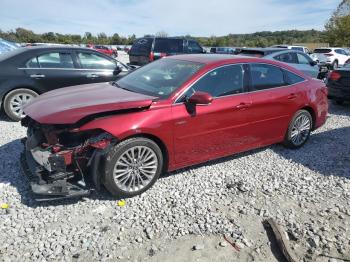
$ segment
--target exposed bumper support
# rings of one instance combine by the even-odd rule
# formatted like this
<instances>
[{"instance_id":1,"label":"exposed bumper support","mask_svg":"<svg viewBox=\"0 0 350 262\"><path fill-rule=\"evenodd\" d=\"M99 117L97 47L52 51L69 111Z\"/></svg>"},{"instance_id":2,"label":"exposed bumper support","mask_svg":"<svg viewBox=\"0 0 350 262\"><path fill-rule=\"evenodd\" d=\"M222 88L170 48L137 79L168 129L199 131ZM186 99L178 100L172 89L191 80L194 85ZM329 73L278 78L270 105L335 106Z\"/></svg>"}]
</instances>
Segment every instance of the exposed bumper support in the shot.
<instances>
[{"instance_id":1,"label":"exposed bumper support","mask_svg":"<svg viewBox=\"0 0 350 262\"><path fill-rule=\"evenodd\" d=\"M43 178L43 177L47 171L35 161L30 151L24 150L21 155L21 164L23 172L29 178L32 191L36 196L36 201L44 201L62 199L72 198L85 196L90 194L91 190L86 187L78 182L74 183L67 181L68 174L61 172L55 174L56 179L51 181Z\"/></svg>"}]
</instances>

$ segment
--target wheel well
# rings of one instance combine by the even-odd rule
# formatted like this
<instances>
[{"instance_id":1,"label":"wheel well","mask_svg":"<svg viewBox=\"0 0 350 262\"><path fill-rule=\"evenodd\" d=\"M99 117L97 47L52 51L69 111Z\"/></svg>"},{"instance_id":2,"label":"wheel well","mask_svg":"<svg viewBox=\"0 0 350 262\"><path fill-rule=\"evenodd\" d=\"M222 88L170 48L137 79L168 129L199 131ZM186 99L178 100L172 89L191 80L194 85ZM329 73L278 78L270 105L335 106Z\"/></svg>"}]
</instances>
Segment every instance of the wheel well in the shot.
<instances>
[{"instance_id":1,"label":"wheel well","mask_svg":"<svg viewBox=\"0 0 350 262\"><path fill-rule=\"evenodd\" d=\"M161 150L164 158L164 161L163 172L165 172L168 170L169 160L169 155L168 150L166 146L162 140L155 136L150 134L141 133L141 134L134 135L126 138L121 141L131 138L138 137L148 138L157 144Z\"/></svg>"},{"instance_id":2,"label":"wheel well","mask_svg":"<svg viewBox=\"0 0 350 262\"><path fill-rule=\"evenodd\" d=\"M312 118L312 126L313 124L312 129L313 129L315 128L316 116L314 111L313 108L309 107L311 106L307 106L303 108L300 108L307 111L311 114Z\"/></svg>"}]
</instances>

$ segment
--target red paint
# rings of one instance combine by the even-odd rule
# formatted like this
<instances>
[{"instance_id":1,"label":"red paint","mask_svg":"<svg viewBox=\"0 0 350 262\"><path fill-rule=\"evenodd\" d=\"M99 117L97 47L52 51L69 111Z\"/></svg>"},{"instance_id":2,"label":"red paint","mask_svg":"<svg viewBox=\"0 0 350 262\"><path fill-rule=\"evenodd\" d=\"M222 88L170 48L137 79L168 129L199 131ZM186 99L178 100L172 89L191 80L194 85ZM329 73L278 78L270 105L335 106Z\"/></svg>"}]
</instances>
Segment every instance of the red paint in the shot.
<instances>
[{"instance_id":1,"label":"red paint","mask_svg":"<svg viewBox=\"0 0 350 262\"><path fill-rule=\"evenodd\" d=\"M146 107L150 106L154 97L144 95L124 90L112 85L108 83L96 83L94 84L82 85L54 90L41 95L27 104L24 109L25 113L40 123L53 124L72 124L89 115L103 112Z\"/></svg>"},{"instance_id":2,"label":"red paint","mask_svg":"<svg viewBox=\"0 0 350 262\"><path fill-rule=\"evenodd\" d=\"M119 140L123 140L135 135L153 137L162 142L166 149L169 161L168 170L172 170L217 158L283 141L289 123L294 115L299 109L306 108L313 111L316 129L325 123L328 110L328 102L324 83L304 75L300 71L279 62L250 57L243 57L227 55L182 55L169 57L162 59L183 59L202 63L206 65L166 100L153 101L152 97L125 91L108 84L99 84L67 88L47 93L35 100L25 108L25 113L39 122L44 123L71 123L96 112L111 111L128 108L145 107L145 110L120 114L116 114L106 117L94 119L80 127L80 131L95 129L101 129L113 135ZM228 96L213 99L209 105L196 105L194 114L189 113L184 103L173 104L176 100L188 86L197 80L204 74L212 69L225 64L245 63L258 62L272 64L288 70L304 77L305 81L296 85Z\"/></svg>"}]
</instances>

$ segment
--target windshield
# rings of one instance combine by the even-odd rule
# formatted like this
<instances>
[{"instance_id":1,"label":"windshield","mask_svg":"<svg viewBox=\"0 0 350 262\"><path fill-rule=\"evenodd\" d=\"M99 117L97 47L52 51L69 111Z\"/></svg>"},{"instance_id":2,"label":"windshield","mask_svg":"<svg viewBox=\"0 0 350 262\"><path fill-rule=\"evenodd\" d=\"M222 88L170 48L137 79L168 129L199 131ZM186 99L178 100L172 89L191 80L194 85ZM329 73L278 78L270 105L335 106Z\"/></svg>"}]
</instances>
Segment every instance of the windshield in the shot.
<instances>
[{"instance_id":1,"label":"windshield","mask_svg":"<svg viewBox=\"0 0 350 262\"><path fill-rule=\"evenodd\" d=\"M138 69L122 78L115 83L120 87L135 92L141 93L154 96L161 98L167 98L170 94L176 90L201 68L203 64L187 61L163 58Z\"/></svg>"}]
</instances>

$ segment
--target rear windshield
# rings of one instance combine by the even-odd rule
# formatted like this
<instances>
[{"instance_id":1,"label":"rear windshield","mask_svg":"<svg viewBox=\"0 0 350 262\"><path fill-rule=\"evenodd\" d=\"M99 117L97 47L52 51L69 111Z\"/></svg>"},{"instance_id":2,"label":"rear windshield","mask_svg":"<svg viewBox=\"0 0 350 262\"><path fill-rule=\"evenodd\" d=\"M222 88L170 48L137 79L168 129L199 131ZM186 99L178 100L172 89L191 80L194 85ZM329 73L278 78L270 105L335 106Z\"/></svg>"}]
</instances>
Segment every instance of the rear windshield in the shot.
<instances>
[{"instance_id":1,"label":"rear windshield","mask_svg":"<svg viewBox=\"0 0 350 262\"><path fill-rule=\"evenodd\" d=\"M301 51L303 52L305 50L301 47L293 47L290 49L294 50Z\"/></svg>"},{"instance_id":2,"label":"rear windshield","mask_svg":"<svg viewBox=\"0 0 350 262\"><path fill-rule=\"evenodd\" d=\"M165 39L159 38L158 37L155 41L154 52L159 53L182 53L183 51L183 40L181 39L169 39L163 38Z\"/></svg>"},{"instance_id":3,"label":"rear windshield","mask_svg":"<svg viewBox=\"0 0 350 262\"><path fill-rule=\"evenodd\" d=\"M253 50L241 50L239 53L239 55L251 56L256 57L263 57L265 55L263 51Z\"/></svg>"},{"instance_id":4,"label":"rear windshield","mask_svg":"<svg viewBox=\"0 0 350 262\"><path fill-rule=\"evenodd\" d=\"M153 38L141 38L135 40L130 50L129 54L134 55L149 55L149 54L151 51L153 40Z\"/></svg>"},{"instance_id":5,"label":"rear windshield","mask_svg":"<svg viewBox=\"0 0 350 262\"><path fill-rule=\"evenodd\" d=\"M333 50L329 49L316 49L315 48L314 53L329 53Z\"/></svg>"}]
</instances>

